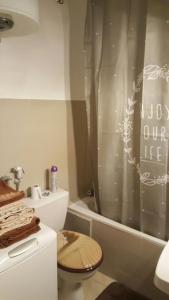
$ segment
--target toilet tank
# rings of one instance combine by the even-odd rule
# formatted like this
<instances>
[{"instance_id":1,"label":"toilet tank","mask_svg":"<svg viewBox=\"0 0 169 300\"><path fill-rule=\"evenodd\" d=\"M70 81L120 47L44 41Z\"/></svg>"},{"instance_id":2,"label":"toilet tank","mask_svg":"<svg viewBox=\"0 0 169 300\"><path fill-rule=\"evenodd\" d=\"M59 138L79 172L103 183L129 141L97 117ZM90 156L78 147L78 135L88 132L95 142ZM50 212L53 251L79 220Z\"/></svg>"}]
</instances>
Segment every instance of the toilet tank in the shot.
<instances>
[{"instance_id":1,"label":"toilet tank","mask_svg":"<svg viewBox=\"0 0 169 300\"><path fill-rule=\"evenodd\" d=\"M42 199L36 200L34 200L30 198L26 198L24 199L27 206L35 208L35 214L40 218L41 222L50 227L56 231L63 229L65 221L68 208L69 197L69 193L66 191L62 189L58 189L57 192L53 193L49 191L44 191L50 195L46 196L42 196Z\"/></svg>"}]
</instances>

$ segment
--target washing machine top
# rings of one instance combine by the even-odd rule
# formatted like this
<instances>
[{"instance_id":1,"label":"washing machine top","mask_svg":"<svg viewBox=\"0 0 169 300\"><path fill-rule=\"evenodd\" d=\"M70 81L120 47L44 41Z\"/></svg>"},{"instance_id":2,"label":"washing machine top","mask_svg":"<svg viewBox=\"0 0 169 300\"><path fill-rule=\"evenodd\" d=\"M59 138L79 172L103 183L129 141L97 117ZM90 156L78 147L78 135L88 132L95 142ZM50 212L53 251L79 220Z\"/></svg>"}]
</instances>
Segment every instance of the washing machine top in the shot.
<instances>
[{"instance_id":1,"label":"washing machine top","mask_svg":"<svg viewBox=\"0 0 169 300\"><path fill-rule=\"evenodd\" d=\"M4 272L5 271L12 267L16 264L20 262L29 257L38 251L42 250L42 249L47 247L53 240L56 240L56 232L47 226L41 223L40 225L41 229L40 231L34 234L33 234L26 238L6 248L2 249L0 249L0 273Z\"/></svg>"},{"instance_id":2,"label":"washing machine top","mask_svg":"<svg viewBox=\"0 0 169 300\"><path fill-rule=\"evenodd\" d=\"M63 230L63 231L58 234L58 267L63 270L70 272L81 273L85 272L92 271L97 268L101 263L103 259L103 255L102 250L99 244L93 239L83 234L76 232Z\"/></svg>"}]
</instances>

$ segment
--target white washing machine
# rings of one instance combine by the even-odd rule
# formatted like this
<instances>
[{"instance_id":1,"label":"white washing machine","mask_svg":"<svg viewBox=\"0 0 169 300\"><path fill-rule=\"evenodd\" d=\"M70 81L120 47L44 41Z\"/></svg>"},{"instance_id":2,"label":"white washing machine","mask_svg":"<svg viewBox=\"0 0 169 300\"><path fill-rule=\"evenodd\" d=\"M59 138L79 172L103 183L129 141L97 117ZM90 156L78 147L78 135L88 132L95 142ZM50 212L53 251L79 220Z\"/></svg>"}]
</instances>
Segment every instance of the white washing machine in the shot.
<instances>
[{"instance_id":1,"label":"white washing machine","mask_svg":"<svg viewBox=\"0 0 169 300\"><path fill-rule=\"evenodd\" d=\"M0 300L57 300L57 257L56 252L57 246L56 233L48 227L40 223L41 230L25 239L6 248L0 250Z\"/></svg>"}]
</instances>

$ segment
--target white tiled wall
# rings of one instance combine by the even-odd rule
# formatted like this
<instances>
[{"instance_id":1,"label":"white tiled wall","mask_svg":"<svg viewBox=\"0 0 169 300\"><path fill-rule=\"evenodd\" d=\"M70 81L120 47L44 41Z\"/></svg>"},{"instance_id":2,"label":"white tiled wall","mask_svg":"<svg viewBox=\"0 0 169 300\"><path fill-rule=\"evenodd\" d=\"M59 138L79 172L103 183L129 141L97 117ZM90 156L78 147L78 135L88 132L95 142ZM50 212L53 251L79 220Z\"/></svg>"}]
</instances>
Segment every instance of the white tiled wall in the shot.
<instances>
[{"instance_id":1,"label":"white tiled wall","mask_svg":"<svg viewBox=\"0 0 169 300\"><path fill-rule=\"evenodd\" d=\"M79 232L83 234L90 235L90 229L91 221L87 218L83 218L79 215L77 214L73 214L69 212L67 214L65 225L64 227L65 229Z\"/></svg>"}]
</instances>

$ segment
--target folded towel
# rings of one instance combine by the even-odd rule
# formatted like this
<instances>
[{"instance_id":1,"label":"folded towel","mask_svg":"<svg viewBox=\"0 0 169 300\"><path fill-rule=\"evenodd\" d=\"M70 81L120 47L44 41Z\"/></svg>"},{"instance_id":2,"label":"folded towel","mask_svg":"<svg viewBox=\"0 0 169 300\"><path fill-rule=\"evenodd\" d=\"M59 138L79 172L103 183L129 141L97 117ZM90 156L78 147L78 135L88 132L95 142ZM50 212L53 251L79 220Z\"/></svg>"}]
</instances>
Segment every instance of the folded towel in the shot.
<instances>
[{"instance_id":1,"label":"folded towel","mask_svg":"<svg viewBox=\"0 0 169 300\"><path fill-rule=\"evenodd\" d=\"M16 219L17 218L21 218L25 216L30 213L33 214L35 210L33 209L35 208L29 208L25 206L24 207L20 207L16 209L12 209L8 211L2 216L0 218L0 227L1 229L1 224L3 224L11 221Z\"/></svg>"},{"instance_id":2,"label":"folded towel","mask_svg":"<svg viewBox=\"0 0 169 300\"><path fill-rule=\"evenodd\" d=\"M31 213L31 212L21 217L17 217L14 219L8 222L4 222L3 224L0 224L0 236L1 236L5 233L20 227L25 225L30 224L34 216L34 213Z\"/></svg>"},{"instance_id":3,"label":"folded towel","mask_svg":"<svg viewBox=\"0 0 169 300\"><path fill-rule=\"evenodd\" d=\"M0 181L0 207L1 207L8 204L16 201L22 199L25 195L23 191L19 191L19 192L16 191L10 187L4 182L1 179Z\"/></svg>"},{"instance_id":4,"label":"folded towel","mask_svg":"<svg viewBox=\"0 0 169 300\"><path fill-rule=\"evenodd\" d=\"M23 226L13 230L9 231L1 236L0 237L0 247L1 249L7 247L12 244L19 241L40 230L40 226L39 225L40 219L36 217L34 217L31 222L30 224Z\"/></svg>"},{"instance_id":5,"label":"folded towel","mask_svg":"<svg viewBox=\"0 0 169 300\"><path fill-rule=\"evenodd\" d=\"M9 231L25 225L29 224L34 216L34 208L30 208L25 205L24 201L20 200L10 204L0 207L0 236L5 233Z\"/></svg>"},{"instance_id":6,"label":"folded towel","mask_svg":"<svg viewBox=\"0 0 169 300\"><path fill-rule=\"evenodd\" d=\"M20 211L26 207L25 202L22 200L18 200L18 201L5 205L1 207L0 208L0 222L5 218L3 217L10 215L12 213L14 213Z\"/></svg>"}]
</instances>

